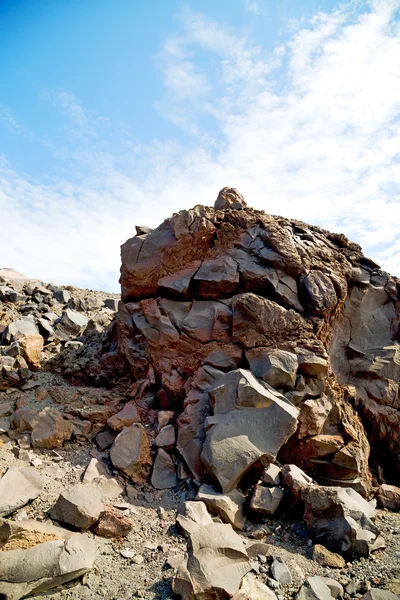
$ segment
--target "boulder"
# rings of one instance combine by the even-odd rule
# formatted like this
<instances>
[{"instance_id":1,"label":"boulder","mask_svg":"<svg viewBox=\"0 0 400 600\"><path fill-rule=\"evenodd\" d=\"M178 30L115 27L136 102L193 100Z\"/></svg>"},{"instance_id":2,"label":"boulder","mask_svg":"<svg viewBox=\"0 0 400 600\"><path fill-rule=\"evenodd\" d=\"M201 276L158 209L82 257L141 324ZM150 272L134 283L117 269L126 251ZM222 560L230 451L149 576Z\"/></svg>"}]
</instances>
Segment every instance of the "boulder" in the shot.
<instances>
[{"instance_id":1,"label":"boulder","mask_svg":"<svg viewBox=\"0 0 400 600\"><path fill-rule=\"evenodd\" d=\"M71 422L63 419L60 413L55 408L46 407L35 415L31 422L32 429L31 438L33 448L40 448L53 449L62 446L64 442L70 440L73 432L73 426Z\"/></svg>"},{"instance_id":2,"label":"boulder","mask_svg":"<svg viewBox=\"0 0 400 600\"><path fill-rule=\"evenodd\" d=\"M161 448L159 448L153 467L153 470L151 478L151 484L157 489L163 489L172 488L176 486L178 482L175 465L170 455Z\"/></svg>"},{"instance_id":3,"label":"boulder","mask_svg":"<svg viewBox=\"0 0 400 600\"><path fill-rule=\"evenodd\" d=\"M290 493L292 501L292 504L296 504L301 500L303 492L311 485L313 484L312 478L307 475L297 466L292 464L286 464L281 471L281 476L283 483L288 489Z\"/></svg>"},{"instance_id":4,"label":"boulder","mask_svg":"<svg viewBox=\"0 0 400 600\"><path fill-rule=\"evenodd\" d=\"M399 596L387 590L375 588L373 588L367 591L363 596L361 600L398 600Z\"/></svg>"},{"instance_id":5,"label":"boulder","mask_svg":"<svg viewBox=\"0 0 400 600\"><path fill-rule=\"evenodd\" d=\"M219 193L217 199L214 204L215 210L224 210L231 209L240 210L247 206L246 205L244 198L238 191L236 188L224 187Z\"/></svg>"},{"instance_id":6,"label":"boulder","mask_svg":"<svg viewBox=\"0 0 400 600\"><path fill-rule=\"evenodd\" d=\"M380 506L390 509L399 510L400 508L400 488L396 486L384 484L379 487L377 494L377 498Z\"/></svg>"},{"instance_id":7,"label":"boulder","mask_svg":"<svg viewBox=\"0 0 400 600\"><path fill-rule=\"evenodd\" d=\"M99 487L95 484L78 484L61 493L55 505L50 512L50 517L54 520L67 524L77 530L87 530L99 519L100 515L104 512L105 508L101 500L102 495Z\"/></svg>"},{"instance_id":8,"label":"boulder","mask_svg":"<svg viewBox=\"0 0 400 600\"><path fill-rule=\"evenodd\" d=\"M14 512L39 496L43 486L43 482L42 478L37 472L35 468L27 467L9 467L0 480L0 517L7 516Z\"/></svg>"},{"instance_id":9,"label":"boulder","mask_svg":"<svg viewBox=\"0 0 400 600\"><path fill-rule=\"evenodd\" d=\"M26 549L18 549L0 552L1 567L0 572L0 596L6 600L16 600L52 589L80 577L89 571L93 566L96 554L96 545L94 541L83 535L65 535L59 539L36 544Z\"/></svg>"},{"instance_id":10,"label":"boulder","mask_svg":"<svg viewBox=\"0 0 400 600\"><path fill-rule=\"evenodd\" d=\"M239 368L219 378L209 389L209 395L214 415L207 419L207 433L202 455L202 459L208 472L212 473L221 485L223 492L228 492L235 488L245 473L260 459L273 461L282 445L296 429L298 410L268 384L261 385L251 372Z\"/></svg>"},{"instance_id":11,"label":"boulder","mask_svg":"<svg viewBox=\"0 0 400 600\"><path fill-rule=\"evenodd\" d=\"M200 526L197 530L189 534L187 559L181 564L173 581L173 591L183 599L194 600L209 597L220 599L229 598L238 592L242 579L251 569L251 564L246 552L245 547L241 539L228 524L211 523L207 525Z\"/></svg>"},{"instance_id":12,"label":"boulder","mask_svg":"<svg viewBox=\"0 0 400 600\"><path fill-rule=\"evenodd\" d=\"M379 531L372 520L374 513L374 507L359 494L351 488L345 488L321 486L309 486L301 491L305 506L304 519L314 542L323 545L331 551L340 553L353 558L357 557L368 556L372 546L378 535Z\"/></svg>"},{"instance_id":13,"label":"boulder","mask_svg":"<svg viewBox=\"0 0 400 600\"><path fill-rule=\"evenodd\" d=\"M269 515L274 514L278 509L284 495L283 490L278 487L265 487L261 485L257 485L254 489L250 504L250 509L260 514Z\"/></svg>"},{"instance_id":14,"label":"boulder","mask_svg":"<svg viewBox=\"0 0 400 600\"><path fill-rule=\"evenodd\" d=\"M245 496L237 490L232 490L231 492L224 494L217 492L213 486L203 484L199 489L196 499L200 501L204 502L210 512L219 516L226 523L230 523L234 529L243 529L245 522L244 508Z\"/></svg>"},{"instance_id":15,"label":"boulder","mask_svg":"<svg viewBox=\"0 0 400 600\"><path fill-rule=\"evenodd\" d=\"M61 319L59 323L57 324L56 329L58 333L67 339L71 336L76 337L80 336L84 331L88 324L89 320L85 315L77 311L68 308L63 311Z\"/></svg>"},{"instance_id":16,"label":"boulder","mask_svg":"<svg viewBox=\"0 0 400 600\"><path fill-rule=\"evenodd\" d=\"M262 479L263 483L268 485L275 486L279 486L281 483L281 470L276 464L271 463L264 469Z\"/></svg>"},{"instance_id":17,"label":"boulder","mask_svg":"<svg viewBox=\"0 0 400 600\"><path fill-rule=\"evenodd\" d=\"M9 343L16 340L20 337L29 336L33 335L34 336L39 335L39 332L33 317L27 316L15 321L10 323L6 328L3 333L2 338L2 343Z\"/></svg>"},{"instance_id":18,"label":"boulder","mask_svg":"<svg viewBox=\"0 0 400 600\"><path fill-rule=\"evenodd\" d=\"M124 472L135 483L143 483L147 478L150 473L151 466L150 445L146 431L142 425L135 423L129 427L125 427L118 435L115 439L110 452L110 457L114 466Z\"/></svg>"},{"instance_id":19,"label":"boulder","mask_svg":"<svg viewBox=\"0 0 400 600\"><path fill-rule=\"evenodd\" d=\"M271 573L272 577L282 585L290 585L292 582L292 577L290 571L286 565L280 557L274 557L272 562L271 569Z\"/></svg>"},{"instance_id":20,"label":"boulder","mask_svg":"<svg viewBox=\"0 0 400 600\"><path fill-rule=\"evenodd\" d=\"M53 296L59 303L64 304L64 305L68 303L71 298L70 294L67 290L63 289L58 289L53 292Z\"/></svg>"}]
</instances>

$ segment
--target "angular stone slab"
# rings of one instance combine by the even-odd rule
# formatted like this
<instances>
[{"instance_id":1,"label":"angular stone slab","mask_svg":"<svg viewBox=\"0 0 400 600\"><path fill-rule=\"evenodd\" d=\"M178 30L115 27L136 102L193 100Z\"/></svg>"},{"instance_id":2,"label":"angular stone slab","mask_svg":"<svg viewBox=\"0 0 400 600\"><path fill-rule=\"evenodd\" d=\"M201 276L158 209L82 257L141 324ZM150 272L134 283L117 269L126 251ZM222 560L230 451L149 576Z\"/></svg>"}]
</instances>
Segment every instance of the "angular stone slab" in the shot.
<instances>
[{"instance_id":1,"label":"angular stone slab","mask_svg":"<svg viewBox=\"0 0 400 600\"><path fill-rule=\"evenodd\" d=\"M298 410L283 396L267 385L261 385L251 372L239 368L218 379L209 392L215 415L207 419L208 428L202 455L202 459L208 472L212 473L220 484L224 493L234 489L245 473L260 459L274 461L280 448L296 429Z\"/></svg>"},{"instance_id":2,"label":"angular stone slab","mask_svg":"<svg viewBox=\"0 0 400 600\"><path fill-rule=\"evenodd\" d=\"M26 467L10 467L0 481L0 517L8 516L31 501L38 497L43 486L43 481L41 477L34 468Z\"/></svg>"}]
</instances>

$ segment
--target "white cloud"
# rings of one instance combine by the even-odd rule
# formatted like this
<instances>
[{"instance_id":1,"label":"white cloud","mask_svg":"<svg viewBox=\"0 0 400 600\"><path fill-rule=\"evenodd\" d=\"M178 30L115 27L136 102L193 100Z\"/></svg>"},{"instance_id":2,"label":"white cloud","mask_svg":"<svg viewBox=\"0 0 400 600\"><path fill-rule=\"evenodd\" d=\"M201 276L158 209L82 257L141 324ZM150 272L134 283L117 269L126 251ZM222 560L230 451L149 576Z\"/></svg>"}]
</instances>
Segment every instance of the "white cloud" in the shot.
<instances>
[{"instance_id":1,"label":"white cloud","mask_svg":"<svg viewBox=\"0 0 400 600\"><path fill-rule=\"evenodd\" d=\"M260 16L263 12L263 10L259 2L254 1L250 0L245 0L244 5L246 10L256 16Z\"/></svg>"},{"instance_id":2,"label":"white cloud","mask_svg":"<svg viewBox=\"0 0 400 600\"><path fill-rule=\"evenodd\" d=\"M363 245L366 253L400 276L400 29L396 15L400 2L392 0L375 0L356 14L354 1L330 14L317 13L310 22L303 21L288 41L269 57L242 34L187 10L181 13L181 33L168 39L159 59L168 95L159 101L161 110L193 135L193 143L172 141L144 146L127 138L107 146L100 117L84 109L67 91L57 98L60 106L74 125L94 132L89 141L71 151L70 161L85 171L79 181L58 181L45 185L14 171L6 162L0 163L0 208L4 224L0 246L3 263L32 275L57 282L118 289L119 245L134 233L134 223L155 226L173 212L199 203L212 204L220 187L236 186L245 196L249 204L275 214L294 217L346 234ZM203 129L198 113L213 117L215 125ZM206 69L204 51L209 57Z\"/></svg>"}]
</instances>

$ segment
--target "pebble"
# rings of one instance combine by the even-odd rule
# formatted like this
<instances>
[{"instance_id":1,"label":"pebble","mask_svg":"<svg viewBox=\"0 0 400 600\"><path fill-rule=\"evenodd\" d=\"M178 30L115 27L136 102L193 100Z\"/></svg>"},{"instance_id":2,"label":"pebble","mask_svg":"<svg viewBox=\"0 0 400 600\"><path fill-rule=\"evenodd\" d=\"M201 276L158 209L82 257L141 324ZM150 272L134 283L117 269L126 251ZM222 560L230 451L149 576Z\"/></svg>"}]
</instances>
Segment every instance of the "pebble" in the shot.
<instances>
[{"instance_id":1,"label":"pebble","mask_svg":"<svg viewBox=\"0 0 400 600\"><path fill-rule=\"evenodd\" d=\"M123 549L120 551L120 555L125 558L132 558L135 556L135 552L129 549Z\"/></svg>"}]
</instances>

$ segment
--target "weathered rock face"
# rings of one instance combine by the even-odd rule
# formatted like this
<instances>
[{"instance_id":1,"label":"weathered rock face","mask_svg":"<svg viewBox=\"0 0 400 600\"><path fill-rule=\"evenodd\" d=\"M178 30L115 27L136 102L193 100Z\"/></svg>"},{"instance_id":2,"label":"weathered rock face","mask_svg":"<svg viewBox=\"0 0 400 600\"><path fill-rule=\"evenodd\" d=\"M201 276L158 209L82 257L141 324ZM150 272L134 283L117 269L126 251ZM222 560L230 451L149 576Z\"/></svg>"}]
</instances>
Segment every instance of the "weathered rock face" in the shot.
<instances>
[{"instance_id":1,"label":"weathered rock face","mask_svg":"<svg viewBox=\"0 0 400 600\"><path fill-rule=\"evenodd\" d=\"M368 463L370 449L364 426L353 406L359 404L373 443L383 442L386 452L396 452L399 442L399 393L400 364L398 282L383 272L343 235L332 234L304 223L270 215L248 208L237 190L223 188L214 208L199 206L175 214L154 230L142 229L122 246L121 295L118 316L119 347L127 359L135 385L137 403L147 410L171 410L178 414L176 449L167 448L185 463L199 481L210 472L225 491L235 488L251 466L277 458L284 463L295 463L320 484L351 487L367 495L371 481ZM247 405L238 399L236 373L245 374L264 401L251 400ZM232 389L231 402L220 408L213 392L222 385ZM275 427L264 429L273 411ZM238 442L243 451L241 457L234 449Z\"/></svg>"}]
</instances>

